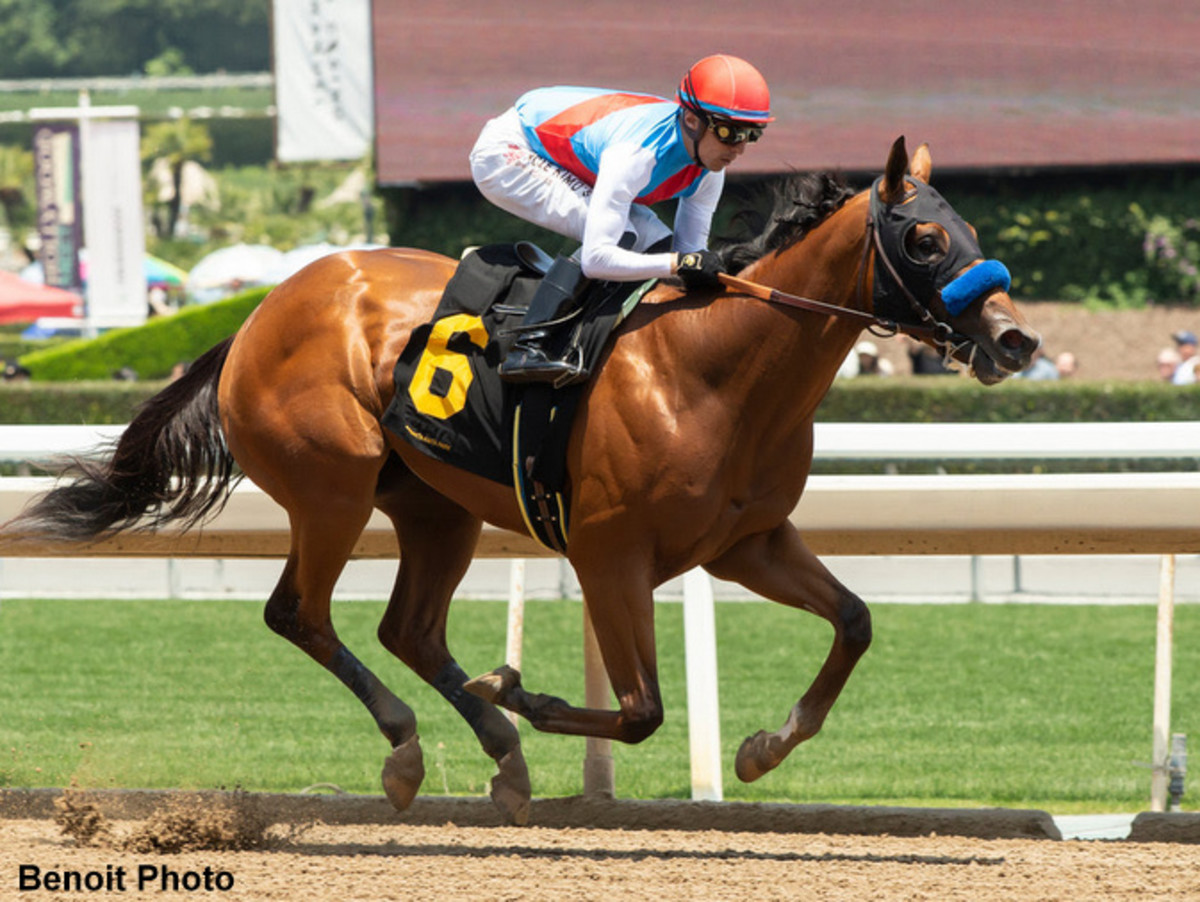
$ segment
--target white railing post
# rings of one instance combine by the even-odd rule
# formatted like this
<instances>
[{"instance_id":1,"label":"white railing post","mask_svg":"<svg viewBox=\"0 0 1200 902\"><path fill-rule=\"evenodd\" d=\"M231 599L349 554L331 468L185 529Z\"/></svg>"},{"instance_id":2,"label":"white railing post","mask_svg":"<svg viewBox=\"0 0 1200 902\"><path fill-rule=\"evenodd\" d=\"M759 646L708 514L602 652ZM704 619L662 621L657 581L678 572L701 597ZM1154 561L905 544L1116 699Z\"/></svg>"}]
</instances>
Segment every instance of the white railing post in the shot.
<instances>
[{"instance_id":1,"label":"white railing post","mask_svg":"<svg viewBox=\"0 0 1200 902\"><path fill-rule=\"evenodd\" d=\"M516 670L520 671L522 662L523 630L525 607L525 560L521 558L513 558L510 562L509 590L507 616L506 647L505 662ZM506 717L516 726L520 717L514 712L505 710Z\"/></svg>"},{"instance_id":2,"label":"white railing post","mask_svg":"<svg viewBox=\"0 0 1200 902\"><path fill-rule=\"evenodd\" d=\"M611 689L585 599L583 607L585 686L585 704L588 708L605 709L611 706ZM584 785L584 796L615 798L615 770L612 755L612 740L588 737L586 741L583 769Z\"/></svg>"},{"instance_id":3,"label":"white railing post","mask_svg":"<svg viewBox=\"0 0 1200 902\"><path fill-rule=\"evenodd\" d=\"M702 568L695 568L684 575L684 621L689 738L691 767L692 799L720 802L723 798L714 600L711 578Z\"/></svg>"},{"instance_id":4,"label":"white railing post","mask_svg":"<svg viewBox=\"0 0 1200 902\"><path fill-rule=\"evenodd\" d=\"M1171 553L1161 556L1156 640L1153 720L1151 811L1162 812L1166 810L1169 775L1169 755L1173 635L1174 585L1175 557Z\"/></svg>"}]
</instances>

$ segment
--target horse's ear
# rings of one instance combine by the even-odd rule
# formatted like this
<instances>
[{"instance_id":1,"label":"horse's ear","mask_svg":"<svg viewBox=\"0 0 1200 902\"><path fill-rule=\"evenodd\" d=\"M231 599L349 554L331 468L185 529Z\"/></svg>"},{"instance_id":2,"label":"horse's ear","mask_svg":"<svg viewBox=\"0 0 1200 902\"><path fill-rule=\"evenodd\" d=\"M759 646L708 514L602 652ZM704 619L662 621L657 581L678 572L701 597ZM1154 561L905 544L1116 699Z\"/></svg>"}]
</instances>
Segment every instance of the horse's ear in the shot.
<instances>
[{"instance_id":1,"label":"horse's ear","mask_svg":"<svg viewBox=\"0 0 1200 902\"><path fill-rule=\"evenodd\" d=\"M909 160L906 148L904 135L896 139L891 148L885 170L884 178L879 191L880 199L886 203L897 203L903 198L905 191L904 177L908 167Z\"/></svg>"},{"instance_id":2,"label":"horse's ear","mask_svg":"<svg viewBox=\"0 0 1200 902\"><path fill-rule=\"evenodd\" d=\"M928 185L931 181L932 161L928 143L923 143L913 154L910 164L910 173L916 179Z\"/></svg>"}]
</instances>

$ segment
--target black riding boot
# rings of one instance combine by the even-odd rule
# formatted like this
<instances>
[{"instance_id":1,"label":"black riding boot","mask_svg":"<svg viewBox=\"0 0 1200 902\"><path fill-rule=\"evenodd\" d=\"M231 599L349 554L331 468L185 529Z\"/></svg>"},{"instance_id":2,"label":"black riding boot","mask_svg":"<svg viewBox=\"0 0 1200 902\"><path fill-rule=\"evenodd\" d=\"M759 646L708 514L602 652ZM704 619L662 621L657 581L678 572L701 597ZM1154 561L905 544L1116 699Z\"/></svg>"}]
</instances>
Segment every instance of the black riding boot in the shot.
<instances>
[{"instance_id":1,"label":"black riding boot","mask_svg":"<svg viewBox=\"0 0 1200 902\"><path fill-rule=\"evenodd\" d=\"M529 328L550 323L567 312L587 282L577 260L561 256L556 259L536 289L521 323L521 331L509 353L497 370L502 379L515 383L538 382L555 382L578 375L579 369L577 365L550 355L544 345L551 332L549 328Z\"/></svg>"}]
</instances>

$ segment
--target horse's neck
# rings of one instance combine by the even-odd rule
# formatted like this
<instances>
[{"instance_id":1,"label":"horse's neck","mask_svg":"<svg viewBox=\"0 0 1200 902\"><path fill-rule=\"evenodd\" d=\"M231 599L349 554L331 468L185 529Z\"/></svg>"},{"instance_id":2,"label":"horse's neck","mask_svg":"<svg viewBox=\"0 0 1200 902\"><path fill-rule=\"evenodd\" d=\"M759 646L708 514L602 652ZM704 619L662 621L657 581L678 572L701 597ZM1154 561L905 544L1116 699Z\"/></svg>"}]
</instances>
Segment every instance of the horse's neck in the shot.
<instances>
[{"instance_id":1,"label":"horse's neck","mask_svg":"<svg viewBox=\"0 0 1200 902\"><path fill-rule=\"evenodd\" d=\"M869 277L860 281L866 235L866 209L860 194L812 230L803 240L779 253L770 254L746 268L740 276L783 292L841 307L860 308L869 303L871 284ZM750 302L765 307L744 318L746 349L761 349L776 377L797 395L792 399L803 407L816 408L859 335L862 325L848 318L782 308L762 302Z\"/></svg>"},{"instance_id":2,"label":"horse's neck","mask_svg":"<svg viewBox=\"0 0 1200 902\"><path fill-rule=\"evenodd\" d=\"M840 307L860 307L870 303L869 285L859 285L859 276L865 262L863 255L866 241L866 194L859 194L817 226L802 240L780 252L767 255L749 266L741 275L745 278L790 294L810 298Z\"/></svg>"}]
</instances>

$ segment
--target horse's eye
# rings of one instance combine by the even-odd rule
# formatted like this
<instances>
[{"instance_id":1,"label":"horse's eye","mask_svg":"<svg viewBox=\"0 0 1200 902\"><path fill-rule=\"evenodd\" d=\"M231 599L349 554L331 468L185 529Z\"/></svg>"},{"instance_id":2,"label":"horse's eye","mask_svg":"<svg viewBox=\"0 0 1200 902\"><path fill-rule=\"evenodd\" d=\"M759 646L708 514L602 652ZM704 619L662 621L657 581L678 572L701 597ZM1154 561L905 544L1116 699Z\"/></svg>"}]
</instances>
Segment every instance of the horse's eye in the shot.
<instances>
[{"instance_id":1,"label":"horse's eye","mask_svg":"<svg viewBox=\"0 0 1200 902\"><path fill-rule=\"evenodd\" d=\"M912 230L909 234L905 246L906 253L916 263L928 265L939 261L946 255L948 240L942 229L935 228L924 231Z\"/></svg>"}]
</instances>

